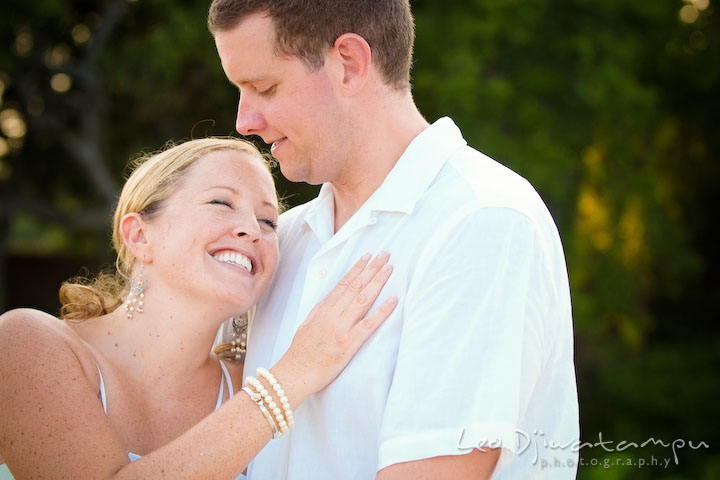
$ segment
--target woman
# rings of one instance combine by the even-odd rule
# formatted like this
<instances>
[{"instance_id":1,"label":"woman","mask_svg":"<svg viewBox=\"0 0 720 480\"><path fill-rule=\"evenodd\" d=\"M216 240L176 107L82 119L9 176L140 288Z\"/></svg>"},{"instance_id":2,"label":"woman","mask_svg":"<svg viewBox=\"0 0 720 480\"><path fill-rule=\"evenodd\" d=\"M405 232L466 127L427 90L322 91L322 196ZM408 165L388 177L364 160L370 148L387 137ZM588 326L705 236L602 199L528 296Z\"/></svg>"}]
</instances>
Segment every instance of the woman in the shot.
<instances>
[{"instance_id":1,"label":"woman","mask_svg":"<svg viewBox=\"0 0 720 480\"><path fill-rule=\"evenodd\" d=\"M0 455L16 478L236 478L267 441L286 432L293 424L292 409L333 380L363 343L394 309L397 299L387 299L375 312L367 313L392 270L385 254L363 257L329 295L315 307L296 334L288 351L270 371L263 371L242 390L241 368L225 364L209 353L219 326L227 319L252 309L267 287L278 261L276 226L278 206L272 178L261 154L248 143L232 139L203 139L183 143L154 156L135 169L123 188L114 219L113 242L118 254L116 276L99 276L94 285L64 284L61 293L65 323L37 310L15 310L0 316Z\"/></svg>"}]
</instances>

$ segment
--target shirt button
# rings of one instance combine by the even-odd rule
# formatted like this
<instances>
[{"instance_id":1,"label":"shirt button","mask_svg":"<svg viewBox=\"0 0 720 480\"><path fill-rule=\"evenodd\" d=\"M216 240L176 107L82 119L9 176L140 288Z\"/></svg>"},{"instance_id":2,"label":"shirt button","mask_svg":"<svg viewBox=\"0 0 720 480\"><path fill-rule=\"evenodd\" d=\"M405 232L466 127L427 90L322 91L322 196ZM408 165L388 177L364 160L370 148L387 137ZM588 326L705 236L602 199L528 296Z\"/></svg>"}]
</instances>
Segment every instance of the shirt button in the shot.
<instances>
[{"instance_id":1,"label":"shirt button","mask_svg":"<svg viewBox=\"0 0 720 480\"><path fill-rule=\"evenodd\" d=\"M368 222L368 223L372 225L372 224L376 224L377 220L377 218L375 217L371 217Z\"/></svg>"},{"instance_id":2,"label":"shirt button","mask_svg":"<svg viewBox=\"0 0 720 480\"><path fill-rule=\"evenodd\" d=\"M327 269L324 267L318 267L316 271L316 277L320 279L324 279L327 275Z\"/></svg>"}]
</instances>

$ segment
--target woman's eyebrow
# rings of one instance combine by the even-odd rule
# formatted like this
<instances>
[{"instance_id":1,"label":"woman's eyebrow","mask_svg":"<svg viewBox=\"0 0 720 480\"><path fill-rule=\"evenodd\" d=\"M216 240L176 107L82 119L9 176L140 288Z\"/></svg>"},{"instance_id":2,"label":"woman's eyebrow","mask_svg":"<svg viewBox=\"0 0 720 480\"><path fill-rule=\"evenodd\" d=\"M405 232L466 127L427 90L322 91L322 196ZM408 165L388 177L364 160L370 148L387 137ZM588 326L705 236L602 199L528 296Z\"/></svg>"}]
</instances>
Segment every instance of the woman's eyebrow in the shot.
<instances>
[{"instance_id":1,"label":"woman's eyebrow","mask_svg":"<svg viewBox=\"0 0 720 480\"><path fill-rule=\"evenodd\" d=\"M224 189L229 191L235 194L239 193L238 190L232 187L224 185L214 185L216 186L211 186L206 189L206 190L219 189Z\"/></svg>"}]
</instances>

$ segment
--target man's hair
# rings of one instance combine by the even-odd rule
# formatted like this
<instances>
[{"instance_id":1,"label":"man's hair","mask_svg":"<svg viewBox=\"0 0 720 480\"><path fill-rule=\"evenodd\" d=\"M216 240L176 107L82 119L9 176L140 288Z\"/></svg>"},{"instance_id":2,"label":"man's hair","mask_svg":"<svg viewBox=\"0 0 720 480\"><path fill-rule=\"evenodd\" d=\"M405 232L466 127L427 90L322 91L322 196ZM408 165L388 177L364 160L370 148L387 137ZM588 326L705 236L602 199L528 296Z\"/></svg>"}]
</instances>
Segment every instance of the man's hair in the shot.
<instances>
[{"instance_id":1,"label":"man's hair","mask_svg":"<svg viewBox=\"0 0 720 480\"><path fill-rule=\"evenodd\" d=\"M266 14L272 19L275 29L275 53L299 57L311 71L323 67L326 51L333 46L336 39L345 33L355 33L363 37L370 46L375 64L387 84L397 89L410 88L410 72L414 39L414 25L408 0L213 0L209 10L208 26L211 33L224 32L233 29L247 17L254 14Z\"/></svg>"}]
</instances>

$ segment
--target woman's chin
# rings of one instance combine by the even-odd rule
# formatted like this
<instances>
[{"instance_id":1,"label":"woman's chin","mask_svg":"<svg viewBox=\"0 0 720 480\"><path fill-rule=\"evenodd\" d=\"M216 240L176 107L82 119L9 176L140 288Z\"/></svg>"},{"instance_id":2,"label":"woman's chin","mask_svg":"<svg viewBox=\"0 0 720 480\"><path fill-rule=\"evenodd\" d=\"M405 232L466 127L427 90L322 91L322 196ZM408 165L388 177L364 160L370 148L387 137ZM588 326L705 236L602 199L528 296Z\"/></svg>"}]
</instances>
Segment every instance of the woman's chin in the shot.
<instances>
[{"instance_id":1,"label":"woman's chin","mask_svg":"<svg viewBox=\"0 0 720 480\"><path fill-rule=\"evenodd\" d=\"M249 299L239 298L237 296L224 302L224 307L222 310L225 314L227 318L235 316L244 314L250 310L255 306L257 302L253 299Z\"/></svg>"},{"instance_id":2,"label":"woman's chin","mask_svg":"<svg viewBox=\"0 0 720 480\"><path fill-rule=\"evenodd\" d=\"M219 316L221 321L234 316L240 315L250 310L256 305L260 298L257 293L248 289L230 288L216 288L210 289L206 288L201 292L195 291L195 294L187 291L183 293L186 297L192 295L194 308L199 308L207 312L206 314L212 317Z\"/></svg>"}]
</instances>

